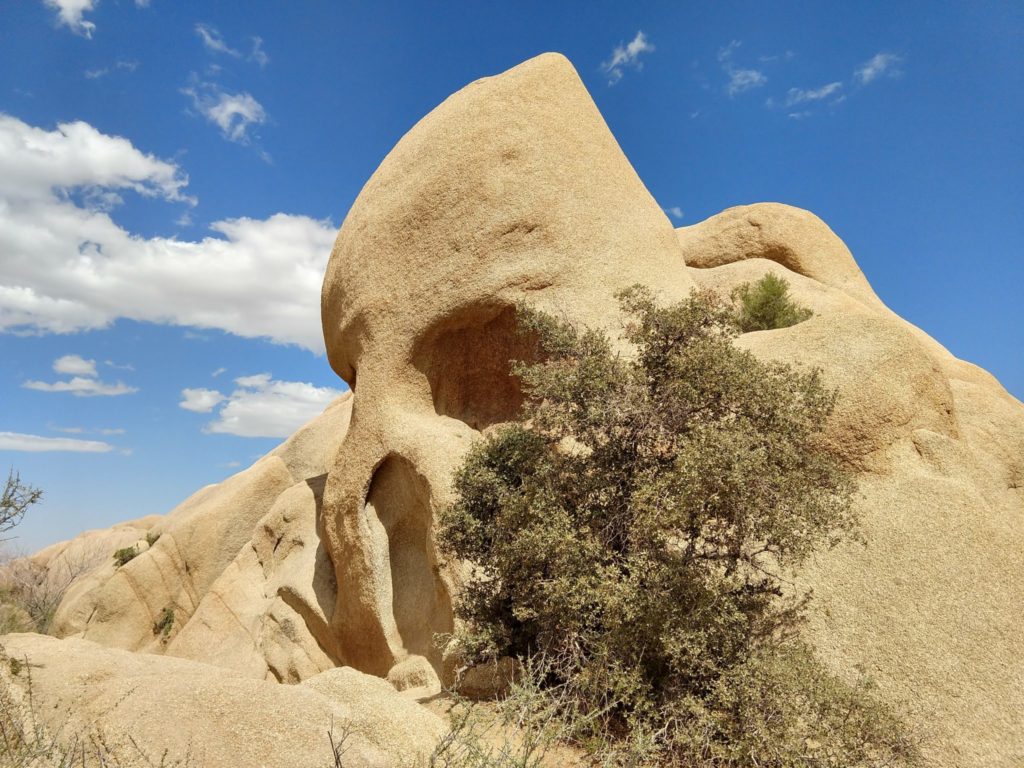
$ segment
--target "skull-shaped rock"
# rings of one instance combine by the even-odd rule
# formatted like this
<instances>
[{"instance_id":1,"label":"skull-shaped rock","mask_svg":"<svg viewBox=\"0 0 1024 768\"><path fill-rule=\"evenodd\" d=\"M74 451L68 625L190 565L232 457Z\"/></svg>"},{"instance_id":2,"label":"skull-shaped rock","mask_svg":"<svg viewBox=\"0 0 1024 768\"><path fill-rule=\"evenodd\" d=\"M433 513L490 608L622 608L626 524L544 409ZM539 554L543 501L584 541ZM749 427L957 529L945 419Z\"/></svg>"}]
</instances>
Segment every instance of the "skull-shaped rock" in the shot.
<instances>
[{"instance_id":1,"label":"skull-shaped rock","mask_svg":"<svg viewBox=\"0 0 1024 768\"><path fill-rule=\"evenodd\" d=\"M330 259L322 292L322 319L330 364L355 390L351 428L330 470L323 505L323 527L340 586L334 622L346 663L371 673L390 676L397 685L423 685L423 669L443 670L433 636L453 629L449 576L439 566L431 530L438 511L450 501L452 472L479 431L516 416L522 397L508 364L521 353L515 327L515 304L523 300L582 325L608 328L619 321L614 293L636 283L650 285L668 300L685 296L691 288L676 233L623 154L570 63L561 55L547 54L460 90L419 122L396 146L365 186L343 224Z\"/></svg>"}]
</instances>

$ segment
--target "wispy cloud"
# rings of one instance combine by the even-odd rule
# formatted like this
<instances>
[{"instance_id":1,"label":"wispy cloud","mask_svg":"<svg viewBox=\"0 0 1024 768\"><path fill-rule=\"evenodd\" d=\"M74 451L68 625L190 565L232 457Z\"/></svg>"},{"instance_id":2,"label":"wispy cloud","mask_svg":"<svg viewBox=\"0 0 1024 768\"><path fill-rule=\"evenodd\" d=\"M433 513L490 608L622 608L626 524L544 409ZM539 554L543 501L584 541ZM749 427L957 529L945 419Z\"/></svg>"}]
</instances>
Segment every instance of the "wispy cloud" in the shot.
<instances>
[{"instance_id":1,"label":"wispy cloud","mask_svg":"<svg viewBox=\"0 0 1024 768\"><path fill-rule=\"evenodd\" d=\"M260 36L255 36L251 38L252 45L249 60L257 63L261 69L266 67L269 62L269 57L263 49L263 40Z\"/></svg>"},{"instance_id":2,"label":"wispy cloud","mask_svg":"<svg viewBox=\"0 0 1024 768\"><path fill-rule=\"evenodd\" d=\"M729 72L730 78L727 87L727 91L730 96L765 85L767 82L767 78L762 72L752 69L735 69Z\"/></svg>"},{"instance_id":3,"label":"wispy cloud","mask_svg":"<svg viewBox=\"0 0 1024 768\"><path fill-rule=\"evenodd\" d=\"M139 65L139 61L120 60L111 66L95 69L85 71L83 76L87 79L98 79L103 77L116 71L126 71L130 73L136 71Z\"/></svg>"},{"instance_id":4,"label":"wispy cloud","mask_svg":"<svg viewBox=\"0 0 1024 768\"><path fill-rule=\"evenodd\" d=\"M241 53L237 50L230 47L223 38L218 30L214 26L203 23L197 23L194 29L205 47L209 52L224 54L237 58L241 58Z\"/></svg>"},{"instance_id":5,"label":"wispy cloud","mask_svg":"<svg viewBox=\"0 0 1024 768\"><path fill-rule=\"evenodd\" d=\"M57 11L58 23L66 26L73 32L86 38L91 38L95 28L95 24L84 19L84 14L94 10L97 0L44 0L47 7Z\"/></svg>"},{"instance_id":6,"label":"wispy cloud","mask_svg":"<svg viewBox=\"0 0 1024 768\"><path fill-rule=\"evenodd\" d=\"M760 70L737 66L734 60L735 53L742 45L741 41L733 40L727 45L720 49L718 53L718 60L729 79L726 86L726 91L730 97L749 90L763 86L767 83L768 79Z\"/></svg>"},{"instance_id":7,"label":"wispy cloud","mask_svg":"<svg viewBox=\"0 0 1024 768\"><path fill-rule=\"evenodd\" d=\"M788 107L808 102L819 101L837 94L843 87L842 83L837 81L822 86L816 89L808 89L790 88L787 94L785 105Z\"/></svg>"},{"instance_id":8,"label":"wispy cloud","mask_svg":"<svg viewBox=\"0 0 1024 768\"><path fill-rule=\"evenodd\" d=\"M678 206L672 206L663 209L667 215L676 220L682 220L684 217L684 211Z\"/></svg>"},{"instance_id":9,"label":"wispy cloud","mask_svg":"<svg viewBox=\"0 0 1024 768\"><path fill-rule=\"evenodd\" d=\"M253 141L252 127L267 122L266 110L249 92L231 93L222 90L216 84L196 81L191 87L182 89L182 93L191 97L193 108L210 122L218 126L224 138L240 144L247 145Z\"/></svg>"},{"instance_id":10,"label":"wispy cloud","mask_svg":"<svg viewBox=\"0 0 1024 768\"><path fill-rule=\"evenodd\" d=\"M609 60L602 63L601 67L607 76L609 85L614 85L620 81L624 75L624 70L628 67L638 70L642 69L643 63L639 60L640 54L653 52L656 48L648 40L643 31L638 31L633 40L626 44L620 44L615 47Z\"/></svg>"},{"instance_id":11,"label":"wispy cloud","mask_svg":"<svg viewBox=\"0 0 1024 768\"><path fill-rule=\"evenodd\" d=\"M782 60L783 61L788 61L794 59L796 56L795 52L791 50L787 50L783 54L769 55L765 55L758 57L758 61L762 63L771 63Z\"/></svg>"},{"instance_id":12,"label":"wispy cloud","mask_svg":"<svg viewBox=\"0 0 1024 768\"><path fill-rule=\"evenodd\" d=\"M83 427L66 427L48 426L53 431L68 434L83 434L87 432L98 434L104 436L117 436L126 434L126 430L122 428L105 428L87 429Z\"/></svg>"},{"instance_id":13,"label":"wispy cloud","mask_svg":"<svg viewBox=\"0 0 1024 768\"><path fill-rule=\"evenodd\" d=\"M856 69L854 73L855 78L861 85L866 85L883 76L890 77L898 77L902 72L899 67L903 60L901 56L892 53L880 52Z\"/></svg>"},{"instance_id":14,"label":"wispy cloud","mask_svg":"<svg viewBox=\"0 0 1024 768\"><path fill-rule=\"evenodd\" d=\"M104 453L112 451L114 447L105 442L67 438L58 438L11 432L0 432L0 450L31 452L75 452Z\"/></svg>"}]
</instances>

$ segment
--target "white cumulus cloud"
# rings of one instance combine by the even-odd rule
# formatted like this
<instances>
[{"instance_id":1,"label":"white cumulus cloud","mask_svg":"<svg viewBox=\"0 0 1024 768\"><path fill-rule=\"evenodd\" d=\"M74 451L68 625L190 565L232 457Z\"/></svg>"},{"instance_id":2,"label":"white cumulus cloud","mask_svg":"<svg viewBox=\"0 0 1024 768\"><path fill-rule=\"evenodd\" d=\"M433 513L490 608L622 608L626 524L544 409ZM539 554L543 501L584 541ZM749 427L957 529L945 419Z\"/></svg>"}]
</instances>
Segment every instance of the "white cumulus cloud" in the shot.
<instances>
[{"instance_id":1,"label":"white cumulus cloud","mask_svg":"<svg viewBox=\"0 0 1024 768\"><path fill-rule=\"evenodd\" d=\"M609 60L602 63L602 70L607 74L609 85L614 85L622 79L625 67L631 67L637 70L641 70L643 65L639 58L641 54L653 52L656 48L648 40L643 31L638 31L633 39L627 44L621 44L615 47Z\"/></svg>"},{"instance_id":2,"label":"white cumulus cloud","mask_svg":"<svg viewBox=\"0 0 1024 768\"><path fill-rule=\"evenodd\" d=\"M298 428L321 413L343 391L327 387L318 387L310 383L274 380L269 372L235 378L236 389L227 397L214 390L193 389L182 391L184 399L179 406L204 413L223 401L215 420L206 425L204 432L250 437L266 437L285 438L294 433ZM216 397L220 398L203 412L198 407L188 408L186 402L204 406L214 401Z\"/></svg>"},{"instance_id":3,"label":"white cumulus cloud","mask_svg":"<svg viewBox=\"0 0 1024 768\"><path fill-rule=\"evenodd\" d=\"M31 452L46 452L50 451L104 453L113 450L113 446L104 442L69 438L58 438L3 431L0 435L0 450Z\"/></svg>"},{"instance_id":4,"label":"white cumulus cloud","mask_svg":"<svg viewBox=\"0 0 1024 768\"><path fill-rule=\"evenodd\" d=\"M903 58L893 53L879 52L855 70L854 76L861 84L866 85L882 76L895 77L902 73L898 67Z\"/></svg>"},{"instance_id":5,"label":"white cumulus cloud","mask_svg":"<svg viewBox=\"0 0 1024 768\"><path fill-rule=\"evenodd\" d=\"M201 388L187 388L182 390L181 394L183 399L178 405L183 409L199 413L208 413L212 411L215 406L226 399L225 395L216 390Z\"/></svg>"},{"instance_id":6,"label":"white cumulus cloud","mask_svg":"<svg viewBox=\"0 0 1024 768\"><path fill-rule=\"evenodd\" d=\"M162 197L169 200L191 202L181 191L188 183L188 177L175 165L139 151L125 138L104 134L82 121L59 124L53 132L31 126L14 117L0 113L0 194L5 198L17 196L36 200L54 196L54 190L82 189L88 191L130 190L148 197Z\"/></svg>"},{"instance_id":7,"label":"white cumulus cloud","mask_svg":"<svg viewBox=\"0 0 1024 768\"><path fill-rule=\"evenodd\" d=\"M109 384L94 378L74 376L69 380L50 382L27 380L21 385L27 389L46 392L69 392L77 396L118 396L138 392L137 388L126 385L119 381L115 384Z\"/></svg>"},{"instance_id":8,"label":"white cumulus cloud","mask_svg":"<svg viewBox=\"0 0 1024 768\"><path fill-rule=\"evenodd\" d=\"M87 360L77 355L65 355L55 360L52 367L55 373L72 376L69 380L50 382L31 380L24 381L22 386L28 389L46 392L69 392L77 396L116 396L134 393L138 390L119 381L115 384L105 383L98 378L95 360Z\"/></svg>"},{"instance_id":9,"label":"white cumulus cloud","mask_svg":"<svg viewBox=\"0 0 1024 768\"><path fill-rule=\"evenodd\" d=\"M96 360L87 360L77 355L65 355L55 360L52 367L57 374L77 375L97 378Z\"/></svg>"},{"instance_id":10,"label":"white cumulus cloud","mask_svg":"<svg viewBox=\"0 0 1024 768\"><path fill-rule=\"evenodd\" d=\"M128 191L173 202L194 202L183 193L188 178L177 165L140 152L126 139L102 134L84 122L64 124L49 132L0 113L0 331L65 333L106 327L118 318L221 330L245 337L264 337L277 342L298 344L318 353L323 350L319 308L320 285L337 229L328 221L280 213L265 219L237 218L212 223L210 236L195 241L133 235L114 222L108 209L89 204L87 193Z\"/></svg>"}]
</instances>

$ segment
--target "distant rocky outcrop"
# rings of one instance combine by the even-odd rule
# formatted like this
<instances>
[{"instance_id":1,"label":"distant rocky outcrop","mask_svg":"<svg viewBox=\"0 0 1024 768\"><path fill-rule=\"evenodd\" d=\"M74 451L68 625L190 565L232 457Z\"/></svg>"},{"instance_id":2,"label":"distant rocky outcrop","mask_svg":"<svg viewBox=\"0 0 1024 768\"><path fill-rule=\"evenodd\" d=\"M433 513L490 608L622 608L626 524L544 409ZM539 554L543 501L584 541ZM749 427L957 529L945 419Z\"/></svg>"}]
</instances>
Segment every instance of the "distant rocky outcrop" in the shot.
<instances>
[{"instance_id":1,"label":"distant rocky outcrop","mask_svg":"<svg viewBox=\"0 0 1024 768\"><path fill-rule=\"evenodd\" d=\"M820 555L802 578L816 590L816 614L808 632L822 657L842 674L860 666L878 682L882 696L908 701L927 728L925 750L938 767L1010 768L1024 761L1024 409L986 372L961 360L882 305L839 237L812 213L773 203L733 208L696 225L674 230L622 153L571 65L560 55L547 54L457 92L417 124L384 160L347 215L330 260L321 297L329 363L353 389L278 449L223 483L203 489L145 531L160 537L122 568L106 560L69 590L54 623L58 635L217 665L240 692L249 677L297 684L342 664L388 680L398 689L433 690L452 673L433 636L452 630L451 597L459 575L439 566L432 522L451 497L451 473L480 432L514 417L523 397L507 363L521 351L514 331L516 302L524 300L580 324L618 331L617 290L641 282L671 301L702 285L724 292L771 272L788 279L794 299L815 311L811 319L790 328L745 334L738 342L760 357L820 367L841 398L826 437L858 472L868 546L851 545ZM55 664L57 641L17 639L27 656ZM166 608L174 614L166 634L153 630ZM169 659L151 659L154 671L176 663Z\"/></svg>"}]
</instances>

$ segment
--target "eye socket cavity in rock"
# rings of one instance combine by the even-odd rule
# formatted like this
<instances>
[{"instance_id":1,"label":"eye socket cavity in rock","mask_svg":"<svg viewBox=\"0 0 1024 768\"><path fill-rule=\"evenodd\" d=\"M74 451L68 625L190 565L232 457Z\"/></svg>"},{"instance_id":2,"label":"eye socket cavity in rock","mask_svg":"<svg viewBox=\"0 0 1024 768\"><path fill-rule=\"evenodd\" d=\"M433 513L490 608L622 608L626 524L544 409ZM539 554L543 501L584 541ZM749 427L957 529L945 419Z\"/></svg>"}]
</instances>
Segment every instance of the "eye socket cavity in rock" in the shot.
<instances>
[{"instance_id":1,"label":"eye socket cavity in rock","mask_svg":"<svg viewBox=\"0 0 1024 768\"><path fill-rule=\"evenodd\" d=\"M532 359L536 340L517 332L515 307L490 305L466 308L424 335L413 354L413 364L428 379L435 413L460 420L472 428L481 431L492 425L517 419L524 401L519 379L511 373L512 360Z\"/></svg>"}]
</instances>

